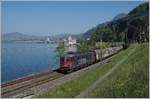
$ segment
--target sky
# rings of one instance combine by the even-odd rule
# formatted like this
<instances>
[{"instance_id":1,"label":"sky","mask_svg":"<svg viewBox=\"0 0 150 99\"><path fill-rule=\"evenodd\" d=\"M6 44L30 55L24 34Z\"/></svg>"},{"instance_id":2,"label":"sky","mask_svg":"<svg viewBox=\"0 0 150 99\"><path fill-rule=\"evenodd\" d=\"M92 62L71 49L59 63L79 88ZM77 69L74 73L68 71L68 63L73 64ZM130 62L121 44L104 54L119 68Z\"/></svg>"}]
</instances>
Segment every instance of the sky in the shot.
<instances>
[{"instance_id":1,"label":"sky","mask_svg":"<svg viewBox=\"0 0 150 99\"><path fill-rule=\"evenodd\" d=\"M140 1L106 1L108 2L100 1L94 1L96 2L90 1L85 1L87 2L79 1L74 2L72 1L66 1L68 2L60 1L9 1L4 1L6 2L2 2L2 33L18 32L26 34L37 35L53 35L67 33L72 34L76 34L83 33L95 26L101 23L112 20L114 17L120 13L127 13L140 4L144 2Z\"/></svg>"}]
</instances>

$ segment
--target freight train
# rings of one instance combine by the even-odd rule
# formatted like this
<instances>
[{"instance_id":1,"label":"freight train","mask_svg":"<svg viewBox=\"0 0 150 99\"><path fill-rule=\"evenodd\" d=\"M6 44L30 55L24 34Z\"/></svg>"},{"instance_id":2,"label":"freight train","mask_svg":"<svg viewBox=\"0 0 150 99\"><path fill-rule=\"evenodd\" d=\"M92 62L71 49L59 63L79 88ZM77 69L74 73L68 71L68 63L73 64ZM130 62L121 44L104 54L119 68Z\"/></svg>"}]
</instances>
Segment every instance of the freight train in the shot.
<instances>
[{"instance_id":1,"label":"freight train","mask_svg":"<svg viewBox=\"0 0 150 99\"><path fill-rule=\"evenodd\" d=\"M115 54L121 50L122 48L122 46L118 46L120 47L114 47L102 49L96 49L93 51L91 51L83 53L73 53L71 52L66 54L62 57L60 59L60 71L63 72L71 72L71 71L85 67L100 61Z\"/></svg>"}]
</instances>

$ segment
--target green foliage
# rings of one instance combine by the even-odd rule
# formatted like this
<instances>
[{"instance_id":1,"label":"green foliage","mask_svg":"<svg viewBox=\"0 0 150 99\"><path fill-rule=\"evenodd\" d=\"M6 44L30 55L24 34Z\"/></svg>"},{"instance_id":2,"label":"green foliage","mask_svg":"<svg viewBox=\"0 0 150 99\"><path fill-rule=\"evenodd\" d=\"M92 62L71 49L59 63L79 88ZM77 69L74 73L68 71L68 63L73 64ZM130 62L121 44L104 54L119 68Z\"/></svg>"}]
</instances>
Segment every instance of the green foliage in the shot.
<instances>
[{"instance_id":1,"label":"green foliage","mask_svg":"<svg viewBox=\"0 0 150 99\"><path fill-rule=\"evenodd\" d=\"M107 43L103 42L96 42L96 48L99 49L104 49L109 47L109 45Z\"/></svg>"},{"instance_id":2,"label":"green foliage","mask_svg":"<svg viewBox=\"0 0 150 99\"><path fill-rule=\"evenodd\" d=\"M127 28L126 23L126 22L122 20L118 20L116 21L111 23L106 26L102 27L96 29L96 32L93 33L91 37L91 40L97 42L101 41L101 40L105 42L121 42L123 40L123 36L124 34L123 33L126 28Z\"/></svg>"},{"instance_id":3,"label":"green foliage","mask_svg":"<svg viewBox=\"0 0 150 99\"><path fill-rule=\"evenodd\" d=\"M148 37L149 32L148 28L149 28L148 18L147 18L143 16L136 16L138 17L134 17L130 23L128 32L127 36L128 34L128 38L130 42L148 42L149 40L149 35Z\"/></svg>"},{"instance_id":4,"label":"green foliage","mask_svg":"<svg viewBox=\"0 0 150 99\"><path fill-rule=\"evenodd\" d=\"M98 42L102 41L107 42L105 41L110 42L113 40L113 34L110 28L108 27L100 27L102 28L97 28L95 33L92 34L91 39L93 41Z\"/></svg>"},{"instance_id":5,"label":"green foliage","mask_svg":"<svg viewBox=\"0 0 150 99\"><path fill-rule=\"evenodd\" d=\"M149 12L149 2L147 2L145 3L140 5L131 11L130 10L129 15L137 14L146 13L144 12Z\"/></svg>"},{"instance_id":6,"label":"green foliage","mask_svg":"<svg viewBox=\"0 0 150 99\"><path fill-rule=\"evenodd\" d=\"M91 35L91 42L98 42L102 40L102 41L107 42L120 42L124 40L124 37L128 36L127 37L130 43L131 42L148 42L149 40L149 14L149 6L147 2L137 7L130 12L127 17L122 18L117 20L114 20L100 27L97 27L95 32ZM129 31L126 31L127 30ZM126 33L128 34L125 34Z\"/></svg>"},{"instance_id":7,"label":"green foliage","mask_svg":"<svg viewBox=\"0 0 150 99\"><path fill-rule=\"evenodd\" d=\"M129 45L129 41L127 35L128 31L127 28L124 32L123 39L124 45L123 43L123 48L126 49Z\"/></svg>"},{"instance_id":8,"label":"green foliage","mask_svg":"<svg viewBox=\"0 0 150 99\"><path fill-rule=\"evenodd\" d=\"M87 41L81 40L79 43L78 48L78 52L84 53L82 52L88 52L91 48Z\"/></svg>"},{"instance_id":9,"label":"green foliage","mask_svg":"<svg viewBox=\"0 0 150 99\"><path fill-rule=\"evenodd\" d=\"M93 91L92 92L89 96L90 97L108 97L106 98L113 97L128 97L133 98L140 97L149 97L149 74L148 67L149 69L149 64L148 59L149 61L148 50L148 44L139 44L141 45L137 45L136 52L129 57L128 60L123 63L116 71L100 84L96 86L98 87Z\"/></svg>"},{"instance_id":10,"label":"green foliage","mask_svg":"<svg viewBox=\"0 0 150 99\"><path fill-rule=\"evenodd\" d=\"M65 41L61 40L58 45L56 52L57 52L57 57L62 57L64 55L65 49L64 42Z\"/></svg>"}]
</instances>

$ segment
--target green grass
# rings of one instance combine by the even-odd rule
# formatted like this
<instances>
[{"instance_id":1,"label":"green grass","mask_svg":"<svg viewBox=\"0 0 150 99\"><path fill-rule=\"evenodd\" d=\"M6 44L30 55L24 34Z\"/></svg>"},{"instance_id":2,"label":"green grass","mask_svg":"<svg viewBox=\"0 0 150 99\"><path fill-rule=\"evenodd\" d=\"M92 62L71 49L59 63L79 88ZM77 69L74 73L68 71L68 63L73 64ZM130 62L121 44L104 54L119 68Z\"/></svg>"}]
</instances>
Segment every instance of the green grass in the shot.
<instances>
[{"instance_id":1,"label":"green grass","mask_svg":"<svg viewBox=\"0 0 150 99\"><path fill-rule=\"evenodd\" d=\"M60 97L62 98L71 97L69 98L77 96L80 92L84 90L92 84L97 79L102 76L111 69L114 65L115 64L120 60L128 53L129 53L131 49L132 49L136 46L138 45L132 45L132 46L128 48L128 49L121 52L116 56L112 59L111 60L110 62L103 65L86 73L75 79L64 84L57 87L56 88L42 94L38 96L35 97L42 98L46 98L50 97L54 98L55 97L59 98ZM99 86L96 92L95 90L91 95L91 97L99 97L99 94L96 93L100 91L99 88ZM147 54L146 56L148 56ZM126 63L128 63L127 61ZM126 72L125 74L127 74Z\"/></svg>"},{"instance_id":2,"label":"green grass","mask_svg":"<svg viewBox=\"0 0 150 99\"><path fill-rule=\"evenodd\" d=\"M137 45L137 48L135 53L129 57L127 61L126 61L111 75L105 80L97 86L97 88L93 91L92 92L88 97L108 97L106 98L113 97L131 97L129 98L136 97L149 97L149 61L148 44L139 44L141 45Z\"/></svg>"}]
</instances>

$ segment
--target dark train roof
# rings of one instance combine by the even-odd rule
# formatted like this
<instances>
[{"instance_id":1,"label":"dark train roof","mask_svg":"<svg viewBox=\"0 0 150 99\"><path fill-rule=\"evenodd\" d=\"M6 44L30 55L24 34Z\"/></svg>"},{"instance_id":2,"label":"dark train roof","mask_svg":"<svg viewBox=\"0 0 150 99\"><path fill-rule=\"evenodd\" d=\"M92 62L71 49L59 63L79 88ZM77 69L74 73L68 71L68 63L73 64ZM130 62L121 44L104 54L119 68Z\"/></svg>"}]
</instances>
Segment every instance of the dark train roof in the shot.
<instances>
[{"instance_id":1,"label":"dark train roof","mask_svg":"<svg viewBox=\"0 0 150 99\"><path fill-rule=\"evenodd\" d=\"M72 57L76 55L76 53L74 52L67 52L63 55L66 57Z\"/></svg>"},{"instance_id":2,"label":"dark train roof","mask_svg":"<svg viewBox=\"0 0 150 99\"><path fill-rule=\"evenodd\" d=\"M72 52L70 51L65 54L77 54L77 52Z\"/></svg>"}]
</instances>

